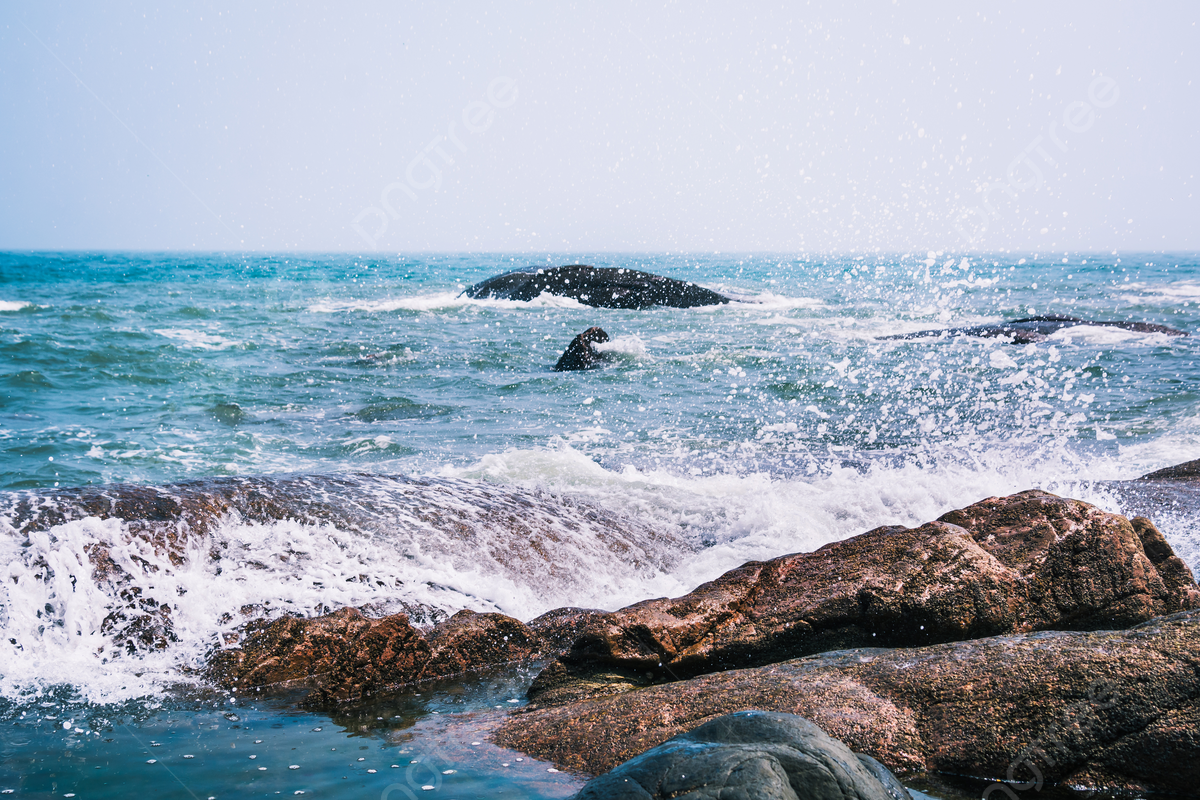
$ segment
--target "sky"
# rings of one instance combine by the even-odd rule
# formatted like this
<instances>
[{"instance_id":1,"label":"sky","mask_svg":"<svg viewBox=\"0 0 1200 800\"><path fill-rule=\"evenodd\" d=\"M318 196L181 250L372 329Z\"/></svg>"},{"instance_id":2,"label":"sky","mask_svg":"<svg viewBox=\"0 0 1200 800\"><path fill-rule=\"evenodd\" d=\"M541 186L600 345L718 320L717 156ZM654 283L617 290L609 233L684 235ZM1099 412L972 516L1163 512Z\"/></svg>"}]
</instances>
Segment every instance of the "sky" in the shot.
<instances>
[{"instance_id":1,"label":"sky","mask_svg":"<svg viewBox=\"0 0 1200 800\"><path fill-rule=\"evenodd\" d=\"M945 2L791 3L450 3L254 4L65 3L0 3L0 249L413 252L778 251L1200 250L1200 208L1195 177L1200 170L1200 9L1199 3L1001 3L980 11Z\"/></svg>"}]
</instances>

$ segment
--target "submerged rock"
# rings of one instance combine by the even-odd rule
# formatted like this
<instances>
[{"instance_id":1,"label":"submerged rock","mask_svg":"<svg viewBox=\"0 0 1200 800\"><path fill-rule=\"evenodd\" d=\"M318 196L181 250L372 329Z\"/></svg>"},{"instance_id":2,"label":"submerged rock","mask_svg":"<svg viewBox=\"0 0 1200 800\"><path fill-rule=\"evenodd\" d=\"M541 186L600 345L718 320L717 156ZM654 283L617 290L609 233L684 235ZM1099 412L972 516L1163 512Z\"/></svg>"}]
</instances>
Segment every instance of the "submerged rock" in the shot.
<instances>
[{"instance_id":1,"label":"submerged rock","mask_svg":"<svg viewBox=\"0 0 1200 800\"><path fill-rule=\"evenodd\" d=\"M1138 322L1088 320L1066 316L1036 316L1001 323L957 328L927 330L911 333L876 337L880 339L909 339L952 336L1005 337L1019 344L1042 341L1052 334L1062 329L1081 325L1119 328L1142 333L1161 333L1170 336L1188 336L1186 332L1158 324Z\"/></svg>"},{"instance_id":2,"label":"submerged rock","mask_svg":"<svg viewBox=\"0 0 1200 800\"><path fill-rule=\"evenodd\" d=\"M1034 630L1086 630L1129 626L1160 615L1200 606L1200 592L1191 573L1149 520L1109 514L1089 504L1028 490L1010 497L990 498L916 528L884 527L805 553L745 564L679 598L649 600L583 621L571 649L539 675L529 690L530 699L548 704L727 669L767 664L817 652L861 646L908 647Z\"/></svg>"},{"instance_id":3,"label":"submerged rock","mask_svg":"<svg viewBox=\"0 0 1200 800\"><path fill-rule=\"evenodd\" d=\"M936 772L1016 782L1028 788L1059 783L1082 787L1193 793L1200 780L1200 610L1156 619L1124 631L1032 633L897 650L863 649L832 652L756 668L715 673L680 682L548 708L530 708L511 715L493 736L497 743L596 776L697 725L727 713L749 708L803 715L855 751L868 754L900 773Z\"/></svg>"},{"instance_id":4,"label":"submerged rock","mask_svg":"<svg viewBox=\"0 0 1200 800\"><path fill-rule=\"evenodd\" d=\"M775 800L909 800L910 794L888 770L869 756L858 755L805 718L791 714L756 711L742 711L713 719L690 731L678 735L589 782L576 796L575 800L661 800L683 796L691 800L718 800L731 797Z\"/></svg>"},{"instance_id":5,"label":"submerged rock","mask_svg":"<svg viewBox=\"0 0 1200 800\"><path fill-rule=\"evenodd\" d=\"M571 298L590 306L625 309L640 309L656 306L687 308L728 303L730 298L695 284L631 269L582 265L540 268L532 266L495 276L470 287L464 292L467 296L476 299L492 298L525 301L533 300L544 292L552 295Z\"/></svg>"},{"instance_id":6,"label":"submerged rock","mask_svg":"<svg viewBox=\"0 0 1200 800\"><path fill-rule=\"evenodd\" d=\"M609 335L599 327L594 326L585 330L573 339L553 368L556 371L575 371L592 369L601 365L604 361L604 355L593 347L594 344L609 341Z\"/></svg>"}]
</instances>

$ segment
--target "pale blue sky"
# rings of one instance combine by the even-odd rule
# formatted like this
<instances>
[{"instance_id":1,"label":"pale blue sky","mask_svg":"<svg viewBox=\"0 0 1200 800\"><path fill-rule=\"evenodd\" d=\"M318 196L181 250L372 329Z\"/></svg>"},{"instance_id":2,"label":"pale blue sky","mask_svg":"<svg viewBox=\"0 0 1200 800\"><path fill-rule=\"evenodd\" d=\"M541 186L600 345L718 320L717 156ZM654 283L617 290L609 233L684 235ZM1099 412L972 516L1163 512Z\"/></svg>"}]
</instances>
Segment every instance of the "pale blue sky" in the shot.
<instances>
[{"instance_id":1,"label":"pale blue sky","mask_svg":"<svg viewBox=\"0 0 1200 800\"><path fill-rule=\"evenodd\" d=\"M77 248L440 251L1063 249L1200 249L1195 175L1200 167L1200 4L1028 3L970 12L950 3L782 4L564 4L368 3L328 5L194 3L181 10L155 3L5 3L0 10L0 248Z\"/></svg>"}]
</instances>

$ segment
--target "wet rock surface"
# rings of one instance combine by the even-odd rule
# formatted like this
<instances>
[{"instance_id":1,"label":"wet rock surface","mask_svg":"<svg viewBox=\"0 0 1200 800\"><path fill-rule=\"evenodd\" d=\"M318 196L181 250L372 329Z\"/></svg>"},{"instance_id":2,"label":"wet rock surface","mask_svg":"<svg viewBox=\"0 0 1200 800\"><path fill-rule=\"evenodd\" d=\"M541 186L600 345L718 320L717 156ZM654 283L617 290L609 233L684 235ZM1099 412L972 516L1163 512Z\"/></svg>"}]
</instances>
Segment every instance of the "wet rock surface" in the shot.
<instances>
[{"instance_id":1,"label":"wet rock surface","mask_svg":"<svg viewBox=\"0 0 1200 800\"><path fill-rule=\"evenodd\" d=\"M1149 473L1137 479L1141 481L1183 481L1200 483L1200 459L1193 460Z\"/></svg>"},{"instance_id":2,"label":"wet rock surface","mask_svg":"<svg viewBox=\"0 0 1200 800\"><path fill-rule=\"evenodd\" d=\"M544 705L722 670L774 663L812 653L862 646L908 647L1045 629L1084 630L1125 627L1157 616L1200 606L1200 592L1189 570L1149 520L1109 514L1093 506L1036 490L985 500L917 528L885 527L805 553L744 565L680 598L651 600L582 620L572 648L533 682L528 696Z\"/></svg>"},{"instance_id":3,"label":"wet rock surface","mask_svg":"<svg viewBox=\"0 0 1200 800\"><path fill-rule=\"evenodd\" d=\"M802 715L853 750L870 755L898 773L934 772L1013 782L1028 787L1058 784L1191 794L1200 782L1200 611L1189 611L1153 620L1123 631L1040 632L904 649L861 649L831 652L751 669L720 672L684 681L547 708L532 707L511 715L493 736L497 743L596 776L698 725L733 711L756 709Z\"/></svg>"},{"instance_id":4,"label":"wet rock surface","mask_svg":"<svg viewBox=\"0 0 1200 800\"><path fill-rule=\"evenodd\" d=\"M796 715L747 710L715 718L640 755L587 784L574 800L654 800L683 797L693 800L751 797L771 800L909 800L909 794L887 769L868 756L860 756L807 720Z\"/></svg>"},{"instance_id":5,"label":"wet rock surface","mask_svg":"<svg viewBox=\"0 0 1200 800\"><path fill-rule=\"evenodd\" d=\"M1171 336L1189 336L1186 332L1166 326L1152 323L1124 321L1099 321L1063 316L1037 316L993 324L956 328L927 330L904 334L876 337L880 339L912 339L951 336L972 336L990 338L1010 338L1013 343L1020 344L1043 341L1049 336L1065 328L1081 326L1113 327L1141 333L1159 333Z\"/></svg>"},{"instance_id":6,"label":"wet rock surface","mask_svg":"<svg viewBox=\"0 0 1200 800\"><path fill-rule=\"evenodd\" d=\"M553 368L556 371L577 371L593 369L602 365L605 361L604 354L596 350L592 345L609 341L609 335L601 328L594 326L587 329L575 337L570 343Z\"/></svg>"},{"instance_id":7,"label":"wet rock surface","mask_svg":"<svg viewBox=\"0 0 1200 800\"><path fill-rule=\"evenodd\" d=\"M448 677L483 668L544 658L559 651L521 622L505 615L464 610L424 632L412 626L404 613L371 620L355 609L347 608L316 618L285 617L273 620L258 619L244 626L238 645L213 652L205 671L206 678L220 686L242 690L271 686L311 686L306 704L316 707L361 699L372 693L402 685Z\"/></svg>"},{"instance_id":8,"label":"wet rock surface","mask_svg":"<svg viewBox=\"0 0 1200 800\"><path fill-rule=\"evenodd\" d=\"M631 269L582 265L568 265L555 267L528 267L493 277L472 286L465 291L466 296L477 299L492 298L525 301L533 300L544 292L552 295L571 298L590 306L623 309L642 309L655 306L687 308L728 303L730 298L692 283Z\"/></svg>"}]
</instances>

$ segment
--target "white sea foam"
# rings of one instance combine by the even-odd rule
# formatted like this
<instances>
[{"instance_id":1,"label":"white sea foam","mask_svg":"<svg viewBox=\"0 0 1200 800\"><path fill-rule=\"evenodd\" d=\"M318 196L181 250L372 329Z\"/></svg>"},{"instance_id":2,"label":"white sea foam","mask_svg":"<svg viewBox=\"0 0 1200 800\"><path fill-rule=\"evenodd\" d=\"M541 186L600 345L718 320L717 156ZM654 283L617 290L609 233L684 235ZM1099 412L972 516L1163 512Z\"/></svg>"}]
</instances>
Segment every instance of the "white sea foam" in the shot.
<instances>
[{"instance_id":1,"label":"white sea foam","mask_svg":"<svg viewBox=\"0 0 1200 800\"><path fill-rule=\"evenodd\" d=\"M16 301L0 300L0 312L9 312L18 311L22 309L33 305L32 303L21 301Z\"/></svg>"},{"instance_id":2,"label":"white sea foam","mask_svg":"<svg viewBox=\"0 0 1200 800\"><path fill-rule=\"evenodd\" d=\"M808 297L791 297L777 294L768 291L755 294L741 294L734 291L722 290L734 303L738 304L738 310L781 311L796 309L813 310L827 307L822 301Z\"/></svg>"},{"instance_id":3,"label":"white sea foam","mask_svg":"<svg viewBox=\"0 0 1200 800\"><path fill-rule=\"evenodd\" d=\"M241 343L216 334L191 329L177 328L169 328L165 329L154 329L155 333L177 342L182 346L195 349L218 350L239 346Z\"/></svg>"},{"instance_id":4,"label":"white sea foam","mask_svg":"<svg viewBox=\"0 0 1200 800\"><path fill-rule=\"evenodd\" d=\"M1036 487L1093 502L1112 511L1122 511L1111 493L1094 489L1093 482L1132 478L1163 464L1162 453L1147 453L1141 462L1128 457L1081 460L1065 452L1029 458L1018 449L946 447L939 456L893 464L878 462L865 469L837 468L809 478L781 478L762 474L682 476L673 471L627 467L618 472L608 471L564 442L552 448L514 451L486 456L468 469L448 469L444 473L569 491L596 504L662 527L674 526L708 545L701 551L681 557L670 578L691 588L749 560L770 558L789 552L809 551L881 525L917 525L984 498ZM1185 530L1167 531L1169 536L1192 536Z\"/></svg>"},{"instance_id":5,"label":"white sea foam","mask_svg":"<svg viewBox=\"0 0 1200 800\"><path fill-rule=\"evenodd\" d=\"M1193 281L1181 281L1163 284L1135 283L1123 284L1121 288L1131 292L1120 299L1135 305L1144 302L1148 299L1159 302L1192 301L1200 301L1200 283Z\"/></svg>"},{"instance_id":6,"label":"white sea foam","mask_svg":"<svg viewBox=\"0 0 1200 800\"><path fill-rule=\"evenodd\" d=\"M180 679L181 667L195 666L246 618L294 613L309 617L343 606L364 607L379 615L418 605L452 613L461 608L503 612L526 619L555 607L577 604L615 608L640 595L687 591L663 569L692 548L686 540L630 520L624 522L572 500L466 482L411 484L361 479L352 501L372 510L376 524L366 528L286 519L261 524L230 515L208 533L187 536L173 558L121 520L90 517L28 532L28 546L9 522L0 520L0 556L6 565L0 604L0 694L11 697L61 684L72 684L88 702L115 702L157 692ZM128 654L117 638L136 614L165 608L174 640L163 650ZM105 551L116 568L97 575L95 557ZM330 487L319 484L296 489L318 495Z\"/></svg>"},{"instance_id":7,"label":"white sea foam","mask_svg":"<svg viewBox=\"0 0 1200 800\"><path fill-rule=\"evenodd\" d=\"M635 335L621 335L606 342L594 343L593 348L598 352L614 353L632 357L644 357L648 354L644 341Z\"/></svg>"},{"instance_id":8,"label":"white sea foam","mask_svg":"<svg viewBox=\"0 0 1200 800\"><path fill-rule=\"evenodd\" d=\"M471 306L487 307L500 309L537 308L583 308L587 307L573 299L544 293L529 301L519 301L493 298L473 299L459 292L440 292L431 294L379 300L359 300L341 301L325 300L309 305L307 310L314 313L343 313L349 311L361 311L371 313L383 313L397 311L428 311L447 310Z\"/></svg>"},{"instance_id":9,"label":"white sea foam","mask_svg":"<svg viewBox=\"0 0 1200 800\"><path fill-rule=\"evenodd\" d=\"M1136 344L1146 346L1155 346L1171 343L1174 338L1164 333L1153 333L1133 331L1113 326L1077 325L1063 328L1051 334L1048 338L1063 344L1082 344L1103 346L1121 344Z\"/></svg>"}]
</instances>

